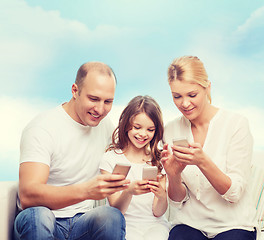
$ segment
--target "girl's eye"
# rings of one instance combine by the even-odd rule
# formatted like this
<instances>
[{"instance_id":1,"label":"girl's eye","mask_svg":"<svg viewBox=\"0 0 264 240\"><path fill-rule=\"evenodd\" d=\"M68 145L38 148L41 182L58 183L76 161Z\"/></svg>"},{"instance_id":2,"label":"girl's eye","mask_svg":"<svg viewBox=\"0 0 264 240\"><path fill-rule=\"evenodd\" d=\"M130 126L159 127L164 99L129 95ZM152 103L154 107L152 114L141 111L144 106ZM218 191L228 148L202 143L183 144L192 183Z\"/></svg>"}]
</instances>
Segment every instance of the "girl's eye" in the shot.
<instances>
[{"instance_id":1,"label":"girl's eye","mask_svg":"<svg viewBox=\"0 0 264 240\"><path fill-rule=\"evenodd\" d=\"M140 129L140 127L134 126L135 129Z\"/></svg>"},{"instance_id":2,"label":"girl's eye","mask_svg":"<svg viewBox=\"0 0 264 240\"><path fill-rule=\"evenodd\" d=\"M179 96L172 96L176 99L179 99L181 97Z\"/></svg>"},{"instance_id":3,"label":"girl's eye","mask_svg":"<svg viewBox=\"0 0 264 240\"><path fill-rule=\"evenodd\" d=\"M193 94L189 95L191 98L193 98L197 96L197 94Z\"/></svg>"},{"instance_id":4,"label":"girl's eye","mask_svg":"<svg viewBox=\"0 0 264 240\"><path fill-rule=\"evenodd\" d=\"M154 132L156 130L154 129L148 129L149 132Z\"/></svg>"}]
</instances>

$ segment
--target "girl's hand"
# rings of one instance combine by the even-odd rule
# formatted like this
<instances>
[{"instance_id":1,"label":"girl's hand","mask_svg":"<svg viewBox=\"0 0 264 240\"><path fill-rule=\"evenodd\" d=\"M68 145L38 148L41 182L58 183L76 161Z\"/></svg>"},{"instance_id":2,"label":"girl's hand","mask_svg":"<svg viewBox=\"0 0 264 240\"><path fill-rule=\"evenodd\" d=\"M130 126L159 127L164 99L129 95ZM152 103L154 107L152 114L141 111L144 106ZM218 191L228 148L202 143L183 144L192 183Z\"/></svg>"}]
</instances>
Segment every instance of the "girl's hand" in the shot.
<instances>
[{"instance_id":1,"label":"girl's hand","mask_svg":"<svg viewBox=\"0 0 264 240\"><path fill-rule=\"evenodd\" d=\"M147 193L151 192L150 191L150 190L148 186L148 180L137 180L131 183L126 191L127 191L133 195L139 195Z\"/></svg>"},{"instance_id":2,"label":"girl's hand","mask_svg":"<svg viewBox=\"0 0 264 240\"><path fill-rule=\"evenodd\" d=\"M179 160L178 162L174 153L172 154L170 150L168 148L168 144L166 144L163 146L163 150L161 154L161 161L166 172L168 176L172 176L176 175L181 174L181 173L184 169L186 166L186 164L182 163ZM174 150L173 148L172 150Z\"/></svg>"},{"instance_id":3,"label":"girl's hand","mask_svg":"<svg viewBox=\"0 0 264 240\"><path fill-rule=\"evenodd\" d=\"M148 186L151 192L155 194L154 195L159 199L162 199L167 197L167 195L165 189L162 185L161 182L164 177L159 175L157 179L157 181L149 181L149 182Z\"/></svg>"},{"instance_id":4,"label":"girl's hand","mask_svg":"<svg viewBox=\"0 0 264 240\"><path fill-rule=\"evenodd\" d=\"M209 158L205 153L200 143L191 143L189 148L177 146L172 146L173 155L178 163L185 165L195 165L199 167L203 164L210 160L209 159Z\"/></svg>"}]
</instances>

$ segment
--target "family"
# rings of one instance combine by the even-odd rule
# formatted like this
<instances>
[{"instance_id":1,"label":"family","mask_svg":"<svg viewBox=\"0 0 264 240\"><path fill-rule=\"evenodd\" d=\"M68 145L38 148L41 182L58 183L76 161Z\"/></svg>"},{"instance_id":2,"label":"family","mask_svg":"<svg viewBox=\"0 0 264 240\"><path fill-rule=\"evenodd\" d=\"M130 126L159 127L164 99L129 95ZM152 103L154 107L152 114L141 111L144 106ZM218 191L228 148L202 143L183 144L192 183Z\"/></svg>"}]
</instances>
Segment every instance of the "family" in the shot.
<instances>
[{"instance_id":1,"label":"family","mask_svg":"<svg viewBox=\"0 0 264 240\"><path fill-rule=\"evenodd\" d=\"M202 61L197 56L183 56L173 60L168 69L168 81L174 104L182 114L164 126L161 109L156 101L151 96L136 96L130 101L121 114L116 129L107 116L112 107L116 85L116 78L112 68L101 62L87 62L80 67L71 89L72 97L69 101L37 116L23 130L20 147L19 190L18 206L20 211L15 220L14 227L15 239L39 240L58 239L80 240L84 239L99 240L205 240L209 239L220 240L256 240L256 224L253 220L255 211L249 195L247 183L249 179L253 142L247 119L239 114L230 112L212 105L210 91L211 85ZM113 173L116 164L130 165L130 169L127 176ZM157 177L153 179L142 178L142 172L147 168L157 169ZM94 200L107 199L107 204L94 208ZM169 223L165 215L169 205L174 215ZM185 139L184 144L177 144L177 139Z\"/></svg>"}]
</instances>

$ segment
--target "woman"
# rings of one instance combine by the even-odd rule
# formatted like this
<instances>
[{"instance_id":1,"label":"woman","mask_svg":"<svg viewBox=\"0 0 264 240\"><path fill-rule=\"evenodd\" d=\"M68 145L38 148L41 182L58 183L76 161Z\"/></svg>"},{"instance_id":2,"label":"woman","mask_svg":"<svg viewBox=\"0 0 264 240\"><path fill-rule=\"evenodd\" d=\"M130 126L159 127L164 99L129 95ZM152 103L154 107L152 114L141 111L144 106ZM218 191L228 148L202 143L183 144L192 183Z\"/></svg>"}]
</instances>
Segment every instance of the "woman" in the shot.
<instances>
[{"instance_id":1,"label":"woman","mask_svg":"<svg viewBox=\"0 0 264 240\"><path fill-rule=\"evenodd\" d=\"M174 60L168 68L168 80L175 105L183 115L167 124L163 138L164 146L161 160L166 171L169 182L168 190L169 200L174 212L173 227L170 233L169 239L185 240L220 239L245 240L256 239L255 222L253 221L255 210L251 202L247 184L250 172L253 140L249 128L247 120L240 115L223 110L211 105L210 82L202 62L196 56L184 56ZM189 147L173 145L173 140L177 138L187 138Z\"/></svg>"}]
</instances>

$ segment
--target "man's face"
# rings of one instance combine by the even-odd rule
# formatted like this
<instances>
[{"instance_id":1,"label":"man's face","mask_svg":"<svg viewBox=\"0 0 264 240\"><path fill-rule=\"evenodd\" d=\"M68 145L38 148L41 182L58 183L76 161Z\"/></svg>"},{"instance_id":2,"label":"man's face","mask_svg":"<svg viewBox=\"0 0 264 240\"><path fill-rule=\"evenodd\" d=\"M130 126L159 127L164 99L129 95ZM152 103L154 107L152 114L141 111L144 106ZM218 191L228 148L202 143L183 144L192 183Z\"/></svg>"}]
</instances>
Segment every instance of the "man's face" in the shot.
<instances>
[{"instance_id":1,"label":"man's face","mask_svg":"<svg viewBox=\"0 0 264 240\"><path fill-rule=\"evenodd\" d=\"M114 98L115 88L115 78L104 74L102 74L96 71L90 71L86 77L83 83L81 90L79 90L76 84L73 84L72 91L74 100L74 110L75 120L81 124L86 125L93 127L97 126L100 122L109 112L111 110Z\"/></svg>"}]
</instances>

